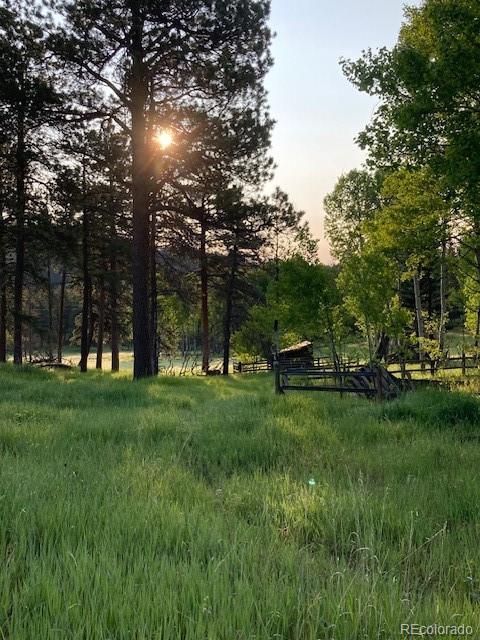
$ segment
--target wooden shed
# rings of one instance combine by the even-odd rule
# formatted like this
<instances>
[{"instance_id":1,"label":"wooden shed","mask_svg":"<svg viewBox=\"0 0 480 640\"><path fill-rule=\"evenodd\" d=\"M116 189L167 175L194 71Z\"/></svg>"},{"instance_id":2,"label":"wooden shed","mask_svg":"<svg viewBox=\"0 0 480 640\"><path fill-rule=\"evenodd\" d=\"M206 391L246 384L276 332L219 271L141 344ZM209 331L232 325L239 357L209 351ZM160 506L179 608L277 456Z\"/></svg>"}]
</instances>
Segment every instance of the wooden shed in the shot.
<instances>
[{"instance_id":1,"label":"wooden shed","mask_svg":"<svg viewBox=\"0 0 480 640\"><path fill-rule=\"evenodd\" d=\"M279 353L279 360L280 364L308 366L313 366L314 361L313 352L313 346L311 342L307 341L303 341L281 350Z\"/></svg>"}]
</instances>

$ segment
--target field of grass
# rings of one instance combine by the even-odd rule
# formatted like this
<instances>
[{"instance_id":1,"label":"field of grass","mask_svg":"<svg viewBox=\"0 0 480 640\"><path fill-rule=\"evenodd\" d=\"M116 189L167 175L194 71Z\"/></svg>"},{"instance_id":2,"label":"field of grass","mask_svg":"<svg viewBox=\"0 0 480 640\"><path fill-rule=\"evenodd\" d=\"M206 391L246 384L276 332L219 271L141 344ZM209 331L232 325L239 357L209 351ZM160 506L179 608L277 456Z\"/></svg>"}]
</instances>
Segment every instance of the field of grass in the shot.
<instances>
[{"instance_id":1,"label":"field of grass","mask_svg":"<svg viewBox=\"0 0 480 640\"><path fill-rule=\"evenodd\" d=\"M0 639L7 640L141 640L340 640L400 638L400 623L471 625L477 635L480 629L480 402L466 394L422 392L385 404L325 394L273 396L271 377L259 375L230 378L162 378L134 383L121 375L27 370L18 373L9 364L0 369Z\"/></svg>"}]
</instances>

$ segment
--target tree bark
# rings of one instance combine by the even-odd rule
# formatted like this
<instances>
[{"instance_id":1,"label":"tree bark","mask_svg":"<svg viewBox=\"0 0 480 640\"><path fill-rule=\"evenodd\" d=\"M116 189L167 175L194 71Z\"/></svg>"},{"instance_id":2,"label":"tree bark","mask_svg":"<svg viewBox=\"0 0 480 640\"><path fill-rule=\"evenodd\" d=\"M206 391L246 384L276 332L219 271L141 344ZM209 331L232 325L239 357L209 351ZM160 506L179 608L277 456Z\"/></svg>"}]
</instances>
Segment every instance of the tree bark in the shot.
<instances>
[{"instance_id":1,"label":"tree bark","mask_svg":"<svg viewBox=\"0 0 480 640\"><path fill-rule=\"evenodd\" d=\"M428 272L428 286L427 309L427 313L429 320L431 320L433 315L433 280L430 269ZM433 335L428 337L433 338Z\"/></svg>"},{"instance_id":2,"label":"tree bark","mask_svg":"<svg viewBox=\"0 0 480 640\"><path fill-rule=\"evenodd\" d=\"M152 210L151 215L150 244L150 335L151 343L152 373L158 375L158 345L157 324L158 320L157 291L157 279L156 256L156 212Z\"/></svg>"},{"instance_id":3,"label":"tree bark","mask_svg":"<svg viewBox=\"0 0 480 640\"><path fill-rule=\"evenodd\" d=\"M13 354L14 364L22 365L22 329L24 272L25 252L25 221L26 199L25 185L26 181L25 125L25 112L23 102L18 106L17 119L17 134L15 178L16 204L16 220L15 231L16 235L15 242L16 255L14 285L14 339Z\"/></svg>"},{"instance_id":4,"label":"tree bark","mask_svg":"<svg viewBox=\"0 0 480 640\"><path fill-rule=\"evenodd\" d=\"M332 360L334 365L335 372L340 370L340 360L337 351L333 332L330 327L328 330L328 339L332 356Z\"/></svg>"},{"instance_id":5,"label":"tree bark","mask_svg":"<svg viewBox=\"0 0 480 640\"><path fill-rule=\"evenodd\" d=\"M367 336L368 345L369 353L369 361L370 367L373 363L374 359L373 342L371 333L370 324L368 320L366 315L364 315L365 328Z\"/></svg>"},{"instance_id":6,"label":"tree bark","mask_svg":"<svg viewBox=\"0 0 480 640\"><path fill-rule=\"evenodd\" d=\"M227 284L224 323L223 348L223 366L222 375L227 376L229 372L230 348L232 315L235 280L237 269L237 245L234 243L231 254L231 265Z\"/></svg>"},{"instance_id":7,"label":"tree bark","mask_svg":"<svg viewBox=\"0 0 480 640\"><path fill-rule=\"evenodd\" d=\"M96 327L95 320L93 305L93 301L92 290L90 292L90 300L88 324L87 350L88 356L90 353Z\"/></svg>"},{"instance_id":8,"label":"tree bark","mask_svg":"<svg viewBox=\"0 0 480 640\"><path fill-rule=\"evenodd\" d=\"M66 270L67 269L63 268L62 273L60 289L58 320L57 345L57 362L60 363L62 362L63 351L64 333L64 313L65 299L66 277Z\"/></svg>"},{"instance_id":9,"label":"tree bark","mask_svg":"<svg viewBox=\"0 0 480 640\"><path fill-rule=\"evenodd\" d=\"M202 371L208 374L210 357L209 330L208 297L208 265L206 251L206 233L207 229L205 212L204 210L200 221L201 225L200 232L200 269L201 291L201 314L202 336Z\"/></svg>"},{"instance_id":10,"label":"tree bark","mask_svg":"<svg viewBox=\"0 0 480 640\"><path fill-rule=\"evenodd\" d=\"M97 340L96 363L96 369L102 370L103 356L104 332L105 299L105 294L104 277L103 274L100 278L100 283L98 315Z\"/></svg>"},{"instance_id":11,"label":"tree bark","mask_svg":"<svg viewBox=\"0 0 480 640\"><path fill-rule=\"evenodd\" d=\"M375 355L375 360L379 362L383 360L387 363L390 342L390 338L385 331L381 331L376 350Z\"/></svg>"},{"instance_id":12,"label":"tree bark","mask_svg":"<svg viewBox=\"0 0 480 640\"><path fill-rule=\"evenodd\" d=\"M2 213L0 211L0 362L6 362L6 311L7 307L6 292L6 257L5 226Z\"/></svg>"},{"instance_id":13,"label":"tree bark","mask_svg":"<svg viewBox=\"0 0 480 640\"><path fill-rule=\"evenodd\" d=\"M477 322L475 340L474 346L477 351L479 345L480 331L480 305L477 311ZM480 283L480 249L475 249L475 257L477 265L478 279ZM480 233L477 229L477 236Z\"/></svg>"},{"instance_id":14,"label":"tree bark","mask_svg":"<svg viewBox=\"0 0 480 640\"><path fill-rule=\"evenodd\" d=\"M53 360L53 294L51 278L51 262L50 257L48 257L47 266L48 290L48 355L48 359Z\"/></svg>"},{"instance_id":15,"label":"tree bark","mask_svg":"<svg viewBox=\"0 0 480 640\"><path fill-rule=\"evenodd\" d=\"M83 170L83 206L82 229L82 261L83 283L82 317L81 324L81 347L80 370L86 373L88 366L88 357L90 348L89 331L89 321L91 314L91 279L89 265L89 238L90 230L89 213L86 201L86 169L84 163Z\"/></svg>"},{"instance_id":16,"label":"tree bark","mask_svg":"<svg viewBox=\"0 0 480 640\"><path fill-rule=\"evenodd\" d=\"M119 371L119 351L120 331L118 317L118 284L117 261L117 230L114 201L114 187L112 171L110 169L109 176L110 238L109 247L109 278L110 326L111 350L111 371L115 372Z\"/></svg>"},{"instance_id":17,"label":"tree bark","mask_svg":"<svg viewBox=\"0 0 480 640\"><path fill-rule=\"evenodd\" d=\"M423 349L421 345L421 342L424 337L424 325L422 313L422 308L420 288L419 280L417 275L413 276L414 293L415 303L415 307L417 326L417 333L419 340L419 359L423 361Z\"/></svg>"},{"instance_id":18,"label":"tree bark","mask_svg":"<svg viewBox=\"0 0 480 640\"><path fill-rule=\"evenodd\" d=\"M33 335L32 324L31 320L28 324L28 360L31 364L33 357L32 351L33 347ZM28 292L28 314L31 319L32 316L32 303L31 292ZM27 357L27 353L25 349L25 358Z\"/></svg>"},{"instance_id":19,"label":"tree bark","mask_svg":"<svg viewBox=\"0 0 480 640\"><path fill-rule=\"evenodd\" d=\"M335 371L340 371L340 360L337 349L335 339L333 319L332 315L329 310L326 310L327 330L328 339L332 356L332 359Z\"/></svg>"},{"instance_id":20,"label":"tree bark","mask_svg":"<svg viewBox=\"0 0 480 640\"><path fill-rule=\"evenodd\" d=\"M118 294L117 281L117 272L116 249L112 244L110 263L111 276L110 289L110 312L111 316L110 320L111 328L111 369L113 373L119 371L119 333L118 312L118 302L117 298Z\"/></svg>"},{"instance_id":21,"label":"tree bark","mask_svg":"<svg viewBox=\"0 0 480 640\"><path fill-rule=\"evenodd\" d=\"M446 307L446 266L445 262L446 254L446 243L445 239L442 239L442 246L440 268L440 316L439 320L438 343L440 352L443 353L445 345L445 329Z\"/></svg>"},{"instance_id":22,"label":"tree bark","mask_svg":"<svg viewBox=\"0 0 480 640\"><path fill-rule=\"evenodd\" d=\"M276 226L275 233L275 278L276 288L275 299L276 305L275 312L276 318L274 319L273 334L274 345L273 346L275 358L275 361L278 361L280 349L280 329L278 316L279 312L279 279L280 275L279 256L279 230Z\"/></svg>"},{"instance_id":23,"label":"tree bark","mask_svg":"<svg viewBox=\"0 0 480 640\"><path fill-rule=\"evenodd\" d=\"M151 344L149 332L149 229L147 175L146 119L145 112L148 90L143 45L143 20L140 14L140 0L130 0L129 4L132 16L132 26L130 32L132 63L130 75L130 90L131 96L130 107L132 119L132 190L133 212L132 273L133 295L133 332L134 354L134 378L138 379L152 374Z\"/></svg>"},{"instance_id":24,"label":"tree bark","mask_svg":"<svg viewBox=\"0 0 480 640\"><path fill-rule=\"evenodd\" d=\"M477 311L476 328L475 335L475 339L474 343L475 351L476 356L477 356L478 346L479 346L480 322L480 307L478 307Z\"/></svg>"}]
</instances>

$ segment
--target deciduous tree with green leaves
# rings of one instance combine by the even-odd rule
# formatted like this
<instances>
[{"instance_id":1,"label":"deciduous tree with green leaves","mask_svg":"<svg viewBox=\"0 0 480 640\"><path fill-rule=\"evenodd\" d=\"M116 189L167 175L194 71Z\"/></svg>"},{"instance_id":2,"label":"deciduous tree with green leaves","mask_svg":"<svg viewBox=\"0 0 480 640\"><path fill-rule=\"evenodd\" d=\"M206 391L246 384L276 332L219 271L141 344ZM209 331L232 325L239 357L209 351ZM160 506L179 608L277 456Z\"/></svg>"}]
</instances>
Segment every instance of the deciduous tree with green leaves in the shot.
<instances>
[{"instance_id":1,"label":"deciduous tree with green leaves","mask_svg":"<svg viewBox=\"0 0 480 640\"><path fill-rule=\"evenodd\" d=\"M360 170L354 169L339 178L332 192L327 195L324 200L325 218L325 230L333 257L340 261L353 253L360 253L365 243L365 224L372 219L381 206L381 191L382 178L380 173L373 174L366 170Z\"/></svg>"},{"instance_id":2,"label":"deciduous tree with green leaves","mask_svg":"<svg viewBox=\"0 0 480 640\"><path fill-rule=\"evenodd\" d=\"M480 16L480 4L475 0L425 0L417 7L407 7L397 43L392 49L384 48L376 52L369 50L356 61L343 60L344 73L360 90L377 97L379 104L371 121L359 136L358 141L362 147L369 150L369 165L389 171L396 168L420 169L427 166L441 182L441 188L454 214L452 241L475 263L476 279L480 282L480 160L480 95L478 91L480 72L480 49L478 39Z\"/></svg>"},{"instance_id":3,"label":"deciduous tree with green leaves","mask_svg":"<svg viewBox=\"0 0 480 640\"><path fill-rule=\"evenodd\" d=\"M449 238L449 228L450 209L441 190L439 181L428 168L410 170L402 168L386 177L382 190L384 205L370 224L368 231L373 249L384 253L392 259L401 279L413 281L417 331L420 342L425 339L424 322L421 299L420 282L423 270L437 270L439 274L440 315L438 321L438 348L443 351L446 316L446 255Z\"/></svg>"}]
</instances>

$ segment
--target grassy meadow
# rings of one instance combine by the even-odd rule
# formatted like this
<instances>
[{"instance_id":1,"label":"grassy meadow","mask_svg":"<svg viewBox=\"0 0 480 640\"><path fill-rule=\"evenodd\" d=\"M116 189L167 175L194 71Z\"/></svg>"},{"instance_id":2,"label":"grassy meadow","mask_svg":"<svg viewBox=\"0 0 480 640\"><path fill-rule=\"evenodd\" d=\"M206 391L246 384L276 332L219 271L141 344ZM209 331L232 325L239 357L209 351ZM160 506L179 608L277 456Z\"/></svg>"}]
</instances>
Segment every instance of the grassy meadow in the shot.
<instances>
[{"instance_id":1,"label":"grassy meadow","mask_svg":"<svg viewBox=\"0 0 480 640\"><path fill-rule=\"evenodd\" d=\"M326 394L296 394L274 397L271 377L259 375L222 379L166 377L134 383L124 375L30 370L16 371L9 364L0 369L0 640L94 639L191 640L350 640L400 637L400 623L471 625L480 633L480 402L465 393L419 392L386 404Z\"/></svg>"},{"instance_id":2,"label":"grassy meadow","mask_svg":"<svg viewBox=\"0 0 480 640\"><path fill-rule=\"evenodd\" d=\"M159 359L159 369L161 373L175 374L178 375L182 369L182 365L186 370L187 375L191 373L191 367L195 364L195 369L200 375L201 371L201 353L195 356L189 356L186 368L184 360L180 357L168 358L164 356ZM122 349L119 354L119 364L121 372L132 374L134 361L133 350L124 350ZM74 366L79 365L80 359L80 353L78 348L70 348L64 350L64 354L63 361L67 364ZM105 371L109 371L111 367L111 350L105 349L103 355L102 362L102 366ZM210 361L210 366L212 369L221 368L223 361L221 357L213 357ZM96 355L94 351L91 351L88 358L88 369L95 369L96 365ZM231 364L230 369L234 370Z\"/></svg>"}]
</instances>

